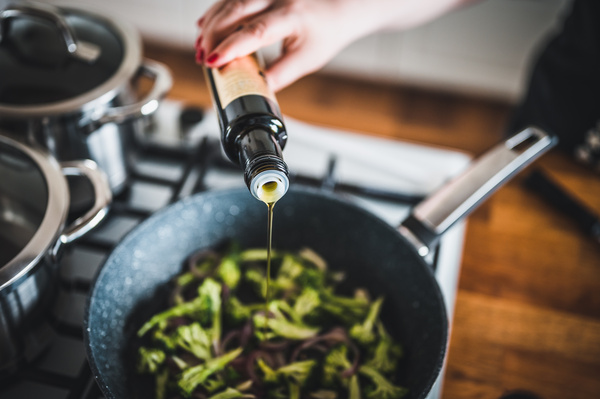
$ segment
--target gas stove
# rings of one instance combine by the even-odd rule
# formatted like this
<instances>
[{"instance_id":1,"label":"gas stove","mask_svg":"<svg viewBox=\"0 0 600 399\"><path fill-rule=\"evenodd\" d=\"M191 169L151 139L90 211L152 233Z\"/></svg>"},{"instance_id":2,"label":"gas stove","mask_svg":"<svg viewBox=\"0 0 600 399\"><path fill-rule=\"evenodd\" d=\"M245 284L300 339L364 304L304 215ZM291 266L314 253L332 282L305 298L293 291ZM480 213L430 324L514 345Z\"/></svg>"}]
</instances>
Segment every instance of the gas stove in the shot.
<instances>
[{"instance_id":1,"label":"gas stove","mask_svg":"<svg viewBox=\"0 0 600 399\"><path fill-rule=\"evenodd\" d=\"M125 190L115 197L109 216L97 229L66 249L59 266L59 294L53 309L54 342L38 359L18 373L12 381L0 387L0 399L44 398L49 399L96 399L102 397L87 363L82 330L87 295L95 275L114 246L118 244L129 231L154 212L180 199L200 192L244 185L241 170L226 159L221 149L216 115L210 111L188 107L177 101L165 101L135 140L136 146L128 156L131 166L131 178ZM366 136L361 134L314 126L286 117L289 139L283 154L289 167L291 184L308 185L333 192L364 207L392 225L397 226L408 214L411 207L447 180L465 168L471 159L462 153ZM426 259L434 270L444 296L450 321L452 317L460 267L465 225L463 221L450 229ZM428 397L432 399L441 397L442 373ZM72 186L75 195L79 189L75 181ZM75 199L73 206L83 206Z\"/></svg>"}]
</instances>

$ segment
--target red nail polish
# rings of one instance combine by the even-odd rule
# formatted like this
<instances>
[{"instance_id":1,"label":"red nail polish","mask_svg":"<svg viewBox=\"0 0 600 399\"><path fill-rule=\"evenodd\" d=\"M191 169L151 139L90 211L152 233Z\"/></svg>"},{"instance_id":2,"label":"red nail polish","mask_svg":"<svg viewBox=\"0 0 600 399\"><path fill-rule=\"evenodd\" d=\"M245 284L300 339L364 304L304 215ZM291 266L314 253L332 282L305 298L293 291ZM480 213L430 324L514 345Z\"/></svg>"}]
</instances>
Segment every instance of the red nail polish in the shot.
<instances>
[{"instance_id":1,"label":"red nail polish","mask_svg":"<svg viewBox=\"0 0 600 399\"><path fill-rule=\"evenodd\" d=\"M219 57L220 56L216 53L212 53L207 59L207 62L210 63L212 63L216 61Z\"/></svg>"},{"instance_id":2,"label":"red nail polish","mask_svg":"<svg viewBox=\"0 0 600 399\"><path fill-rule=\"evenodd\" d=\"M202 42L203 37L201 35L196 39L194 47L197 49L199 48Z\"/></svg>"},{"instance_id":3,"label":"red nail polish","mask_svg":"<svg viewBox=\"0 0 600 399\"><path fill-rule=\"evenodd\" d=\"M196 59L195 57L196 63L200 64L203 63L204 59L204 51L203 49L199 49L196 53Z\"/></svg>"}]
</instances>

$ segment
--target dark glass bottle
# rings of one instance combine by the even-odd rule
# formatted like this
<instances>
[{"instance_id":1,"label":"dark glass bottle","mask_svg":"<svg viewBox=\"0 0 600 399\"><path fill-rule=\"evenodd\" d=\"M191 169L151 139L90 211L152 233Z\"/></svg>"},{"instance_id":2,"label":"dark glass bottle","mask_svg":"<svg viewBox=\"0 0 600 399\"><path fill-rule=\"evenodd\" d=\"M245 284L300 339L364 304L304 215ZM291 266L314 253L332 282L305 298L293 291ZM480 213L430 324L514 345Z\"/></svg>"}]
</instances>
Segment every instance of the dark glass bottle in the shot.
<instances>
[{"instance_id":1,"label":"dark glass bottle","mask_svg":"<svg viewBox=\"0 0 600 399\"><path fill-rule=\"evenodd\" d=\"M284 195L289 186L288 169L283 159L282 152L287 139L287 134L279 108L274 95L268 86L256 55L254 54L234 60L221 68L205 68L206 74L212 97L219 119L222 145L229 159L243 168L245 182L252 194L258 199L268 203L275 202Z\"/></svg>"}]
</instances>

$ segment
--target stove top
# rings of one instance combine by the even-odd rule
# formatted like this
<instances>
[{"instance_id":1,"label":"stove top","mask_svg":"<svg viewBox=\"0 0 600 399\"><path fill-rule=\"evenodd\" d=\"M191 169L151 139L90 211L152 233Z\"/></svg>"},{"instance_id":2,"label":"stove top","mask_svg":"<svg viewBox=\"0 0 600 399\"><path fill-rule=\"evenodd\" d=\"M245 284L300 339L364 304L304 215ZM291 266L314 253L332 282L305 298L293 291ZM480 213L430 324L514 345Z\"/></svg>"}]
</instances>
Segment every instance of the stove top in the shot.
<instances>
[{"instance_id":1,"label":"stove top","mask_svg":"<svg viewBox=\"0 0 600 399\"><path fill-rule=\"evenodd\" d=\"M82 399L103 398L96 385L86 360L82 328L87 295L95 275L112 249L132 229L154 212L171 203L195 193L244 185L241 170L226 159L220 147L217 119L213 112L188 107L176 101L165 101L144 130L142 137L137 137L135 149L129 155L131 166L131 178L125 190L115 197L109 216L97 229L66 249L59 266L59 294L53 309L53 326L56 336L48 350L33 363L18 373L11 382L0 387L0 399L34 398L57 399ZM466 167L470 160L465 154L320 127L285 118L290 137L283 154L289 167L291 184L308 185L336 193L361 205L392 225L397 226L408 214L410 207ZM450 321L452 317L460 265L465 223L458 223L446 233L427 260L435 272L445 298ZM441 396L441 376L428 397L432 399ZM75 182L71 185L75 196L86 189ZM73 200L73 208L85 207L85 195L82 201Z\"/></svg>"}]
</instances>

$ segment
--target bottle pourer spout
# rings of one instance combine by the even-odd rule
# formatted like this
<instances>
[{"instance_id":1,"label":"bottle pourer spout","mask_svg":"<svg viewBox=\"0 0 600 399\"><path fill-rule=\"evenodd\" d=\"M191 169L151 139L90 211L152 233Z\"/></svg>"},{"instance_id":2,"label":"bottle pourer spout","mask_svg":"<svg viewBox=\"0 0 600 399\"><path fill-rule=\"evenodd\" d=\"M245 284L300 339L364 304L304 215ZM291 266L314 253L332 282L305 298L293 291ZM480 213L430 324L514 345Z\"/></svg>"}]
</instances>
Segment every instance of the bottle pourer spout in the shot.
<instances>
[{"instance_id":1,"label":"bottle pourer spout","mask_svg":"<svg viewBox=\"0 0 600 399\"><path fill-rule=\"evenodd\" d=\"M265 170L256 175L251 181L249 186L251 194L257 199L266 203L274 203L284 196L289 187L289 180L287 175L281 171L277 170Z\"/></svg>"}]
</instances>

